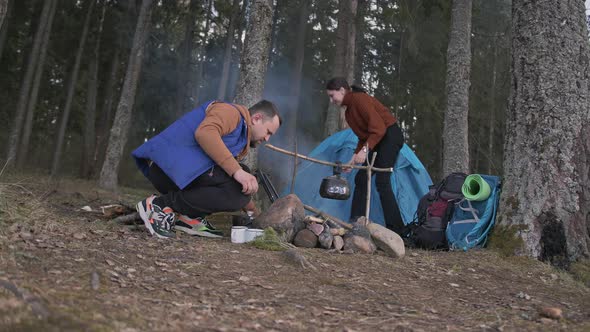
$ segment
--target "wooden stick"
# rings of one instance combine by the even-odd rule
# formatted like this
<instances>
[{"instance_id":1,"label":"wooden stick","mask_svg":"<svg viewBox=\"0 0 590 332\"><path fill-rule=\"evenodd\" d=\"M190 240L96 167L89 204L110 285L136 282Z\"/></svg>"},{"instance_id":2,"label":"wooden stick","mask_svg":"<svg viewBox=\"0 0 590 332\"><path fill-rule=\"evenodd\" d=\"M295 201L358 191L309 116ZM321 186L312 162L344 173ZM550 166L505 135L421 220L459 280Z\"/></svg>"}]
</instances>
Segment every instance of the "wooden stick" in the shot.
<instances>
[{"instance_id":1,"label":"wooden stick","mask_svg":"<svg viewBox=\"0 0 590 332\"><path fill-rule=\"evenodd\" d=\"M289 155L294 156L296 155L299 158L313 162L329 166L338 166L338 164L321 160L316 159L309 157L276 147L270 144L265 144L264 146L275 151ZM373 167L371 171L380 172L393 172L393 168L377 168ZM350 164L344 165L341 164L341 166L357 169L367 169L371 166L359 166Z\"/></svg>"},{"instance_id":2,"label":"wooden stick","mask_svg":"<svg viewBox=\"0 0 590 332\"><path fill-rule=\"evenodd\" d=\"M367 223L369 220L370 207L371 191L371 184L372 180L371 178L372 176L371 171L373 167L376 158L377 152L374 152L370 164L369 163L370 166L367 171L367 188L366 207L366 211L365 216L367 220Z\"/></svg>"},{"instance_id":3,"label":"wooden stick","mask_svg":"<svg viewBox=\"0 0 590 332\"><path fill-rule=\"evenodd\" d=\"M353 226L352 225L341 220L340 219L330 215L313 207L304 204L304 208L309 211L317 214L326 219L329 219L344 228L349 230L353 228Z\"/></svg>"},{"instance_id":4,"label":"wooden stick","mask_svg":"<svg viewBox=\"0 0 590 332\"><path fill-rule=\"evenodd\" d=\"M134 224L141 219L138 213L136 212L129 214L120 216L113 219L112 220L113 222L118 223L130 224Z\"/></svg>"},{"instance_id":5,"label":"wooden stick","mask_svg":"<svg viewBox=\"0 0 590 332\"><path fill-rule=\"evenodd\" d=\"M294 155L294 159L293 172L292 177L290 190L290 194L292 194L294 193L294 189L296 177L297 169L297 155L298 149L297 140L295 136L294 141L295 139L294 146L295 151Z\"/></svg>"}]
</instances>

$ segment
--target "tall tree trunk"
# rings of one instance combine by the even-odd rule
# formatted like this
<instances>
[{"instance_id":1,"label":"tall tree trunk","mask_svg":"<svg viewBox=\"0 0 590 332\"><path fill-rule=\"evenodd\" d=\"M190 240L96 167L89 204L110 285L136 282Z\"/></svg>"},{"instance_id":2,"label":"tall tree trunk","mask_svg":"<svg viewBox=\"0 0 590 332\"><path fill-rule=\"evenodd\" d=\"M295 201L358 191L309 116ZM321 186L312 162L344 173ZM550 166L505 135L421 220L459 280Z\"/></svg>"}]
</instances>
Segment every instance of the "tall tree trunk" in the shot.
<instances>
[{"instance_id":1,"label":"tall tree trunk","mask_svg":"<svg viewBox=\"0 0 590 332\"><path fill-rule=\"evenodd\" d=\"M66 100L57 135L57 139L53 159L51 171L51 176L54 176L58 173L61 160L61 155L63 147L63 143L71 110L73 100L78 78L79 70L84 48L86 41L90 23L90 21L96 0L90 0L89 3L79 44L75 59L74 65L68 85Z\"/></svg>"},{"instance_id":2,"label":"tall tree trunk","mask_svg":"<svg viewBox=\"0 0 590 332\"><path fill-rule=\"evenodd\" d=\"M358 0L357 10L354 21L354 26L355 32L354 36L355 40L355 58L353 63L354 73L353 77L359 84L362 82L363 66L363 58L362 60L363 49L366 43L364 42L365 26L365 17L367 13L369 2L368 0Z\"/></svg>"},{"instance_id":3,"label":"tall tree trunk","mask_svg":"<svg viewBox=\"0 0 590 332\"><path fill-rule=\"evenodd\" d=\"M81 167L81 178L90 178L94 172L94 153L96 145L96 114L98 87L98 75L100 56L100 49L104 20L107 6L103 2L102 12L98 24L98 28L96 32L96 42L90 62L88 73L88 87L87 100L84 125L84 134L83 136L84 144Z\"/></svg>"},{"instance_id":4,"label":"tall tree trunk","mask_svg":"<svg viewBox=\"0 0 590 332\"><path fill-rule=\"evenodd\" d=\"M126 74L120 99L110 133L108 145L99 180L99 186L106 189L113 190L117 190L118 180L118 172L121 159L127 139L139 76L141 71L142 61L144 54L145 44L149 30L153 0L143 0L142 3L134 37Z\"/></svg>"},{"instance_id":5,"label":"tall tree trunk","mask_svg":"<svg viewBox=\"0 0 590 332\"><path fill-rule=\"evenodd\" d=\"M235 102L249 107L253 105L262 98L269 57L270 37L272 21L273 5L273 0L254 0L250 3L251 7L249 20L244 48L241 59L240 74L236 95ZM246 163L252 169L257 169L257 152L254 148L249 154Z\"/></svg>"},{"instance_id":6,"label":"tall tree trunk","mask_svg":"<svg viewBox=\"0 0 590 332\"><path fill-rule=\"evenodd\" d=\"M12 14L13 0L2 0L0 6L0 16L2 16L2 20L0 20L0 60L2 57L5 43L6 43L8 27ZM4 11L3 13L2 15L2 11Z\"/></svg>"},{"instance_id":7,"label":"tall tree trunk","mask_svg":"<svg viewBox=\"0 0 590 332\"><path fill-rule=\"evenodd\" d=\"M358 0L349 0L349 10L347 22L346 54L345 55L345 66L344 70L347 81L351 83L351 84L355 82L354 70L355 66L356 50L356 19L358 4Z\"/></svg>"},{"instance_id":8,"label":"tall tree trunk","mask_svg":"<svg viewBox=\"0 0 590 332\"><path fill-rule=\"evenodd\" d=\"M30 141L33 125L34 115L37 104L39 91L45 64L53 22L58 2L57 0L53 0L52 3L47 24L40 49L40 53L38 62L34 77L29 102L28 100L24 125L22 132L22 137L17 155L17 166L20 170L27 161Z\"/></svg>"},{"instance_id":9,"label":"tall tree trunk","mask_svg":"<svg viewBox=\"0 0 590 332\"><path fill-rule=\"evenodd\" d=\"M11 131L9 136L7 148L6 163L8 166L12 165L16 160L18 147L28 102L30 97L31 87L34 73L37 67L37 63L41 52L40 51L41 46L49 18L50 11L52 6L52 1L46 1L41 12L41 17L39 21L39 25L35 34L33 45L29 57L24 77L22 82Z\"/></svg>"},{"instance_id":10,"label":"tall tree trunk","mask_svg":"<svg viewBox=\"0 0 590 332\"><path fill-rule=\"evenodd\" d=\"M191 0L189 4L188 13L186 13L185 28L184 40L180 49L177 71L177 75L178 79L177 83L176 112L178 116L187 112L188 102L190 96L188 92L192 88L191 79L192 78L191 69L195 25L195 21L197 12L197 0Z\"/></svg>"},{"instance_id":11,"label":"tall tree trunk","mask_svg":"<svg viewBox=\"0 0 590 332\"><path fill-rule=\"evenodd\" d=\"M590 80L590 53L585 24L584 5L583 1L539 2L513 0L512 19L512 72L510 105L507 117L504 168L504 182L499 211L499 226L516 235L516 253L533 257L566 268L570 262L590 256L590 132L589 128Z\"/></svg>"},{"instance_id":12,"label":"tall tree trunk","mask_svg":"<svg viewBox=\"0 0 590 332\"><path fill-rule=\"evenodd\" d=\"M446 80L447 102L444 120L443 137L443 175L453 172L469 172L468 114L469 108L470 71L471 61L471 26L472 0L453 0L450 35L447 53L447 75Z\"/></svg>"},{"instance_id":13,"label":"tall tree trunk","mask_svg":"<svg viewBox=\"0 0 590 332\"><path fill-rule=\"evenodd\" d=\"M336 34L335 49L333 61L333 66L332 77L343 77L348 80L349 84L353 84L354 76L355 40L356 34L355 19L358 5L358 0L339 0L338 24ZM344 109L336 105L330 104L327 113L325 128L325 135L328 136L340 130L345 122L342 120Z\"/></svg>"},{"instance_id":14,"label":"tall tree trunk","mask_svg":"<svg viewBox=\"0 0 590 332\"><path fill-rule=\"evenodd\" d=\"M7 0L0 0L0 27L2 27L4 23L5 19L7 15L9 5L9 1Z\"/></svg>"},{"instance_id":15,"label":"tall tree trunk","mask_svg":"<svg viewBox=\"0 0 590 332\"><path fill-rule=\"evenodd\" d=\"M102 168L103 163L107 146L109 129L111 127L113 110L113 102L115 99L115 94L117 90L116 86L118 81L118 76L120 64L120 50L117 48L114 53L110 68L109 76L105 90L105 96L103 106L98 118L97 133L96 132L97 140L94 156L95 171Z\"/></svg>"},{"instance_id":16,"label":"tall tree trunk","mask_svg":"<svg viewBox=\"0 0 590 332\"><path fill-rule=\"evenodd\" d=\"M490 106L488 144L488 166L487 173L491 175L493 170L494 156L494 132L496 117L495 119L496 107L496 100L497 62L497 50L498 46L496 42L497 37L494 35L493 40L492 75L492 79L490 90Z\"/></svg>"},{"instance_id":17,"label":"tall tree trunk","mask_svg":"<svg viewBox=\"0 0 590 332\"><path fill-rule=\"evenodd\" d=\"M270 36L271 36L271 40L269 50L269 66L273 67L273 61L275 60L273 56L273 52L276 48L277 42L277 37L278 33L277 26L278 21L279 5L280 5L279 0L273 0L273 9L271 29Z\"/></svg>"},{"instance_id":18,"label":"tall tree trunk","mask_svg":"<svg viewBox=\"0 0 590 332\"><path fill-rule=\"evenodd\" d=\"M233 0L232 9L232 13L230 19L225 42L225 48L223 61L222 72L218 89L218 94L217 98L223 101L226 96L227 87L229 79L231 62L232 58L232 50L235 34L236 21L237 21L240 10L239 6L240 0Z\"/></svg>"},{"instance_id":19,"label":"tall tree trunk","mask_svg":"<svg viewBox=\"0 0 590 332\"><path fill-rule=\"evenodd\" d=\"M291 88L290 95L292 100L290 104L292 108L292 112L288 112L296 115L290 121L296 121L297 117L296 117L299 107L299 101L303 72L303 66L305 55L305 44L307 33L307 24L309 16L309 0L301 0L299 10L299 20L297 24L297 36L295 50L295 59L292 71L292 77L290 86ZM291 129L295 124L288 123L287 124Z\"/></svg>"},{"instance_id":20,"label":"tall tree trunk","mask_svg":"<svg viewBox=\"0 0 590 332\"><path fill-rule=\"evenodd\" d=\"M213 0L208 0L207 10L206 15L206 20L204 36L199 48L199 52L200 58L198 63L197 72L195 76L196 83L194 87L193 93L191 95L191 104L194 105L198 103L199 101L203 77L204 65L205 60L207 56L207 50L206 48L208 40L210 23L211 23L211 14L212 10Z\"/></svg>"}]
</instances>

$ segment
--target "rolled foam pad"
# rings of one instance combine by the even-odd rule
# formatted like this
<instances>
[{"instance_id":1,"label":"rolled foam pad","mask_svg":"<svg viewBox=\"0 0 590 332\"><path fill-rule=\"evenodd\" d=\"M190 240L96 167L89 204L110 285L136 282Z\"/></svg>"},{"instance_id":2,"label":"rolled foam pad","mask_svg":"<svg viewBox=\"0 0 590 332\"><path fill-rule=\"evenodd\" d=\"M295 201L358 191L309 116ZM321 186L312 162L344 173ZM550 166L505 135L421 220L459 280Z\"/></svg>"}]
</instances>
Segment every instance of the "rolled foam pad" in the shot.
<instances>
[{"instance_id":1,"label":"rolled foam pad","mask_svg":"<svg viewBox=\"0 0 590 332\"><path fill-rule=\"evenodd\" d=\"M489 184L478 174L472 174L467 176L462 187L462 192L465 198L472 201L483 201L487 199L490 195L491 191Z\"/></svg>"}]
</instances>

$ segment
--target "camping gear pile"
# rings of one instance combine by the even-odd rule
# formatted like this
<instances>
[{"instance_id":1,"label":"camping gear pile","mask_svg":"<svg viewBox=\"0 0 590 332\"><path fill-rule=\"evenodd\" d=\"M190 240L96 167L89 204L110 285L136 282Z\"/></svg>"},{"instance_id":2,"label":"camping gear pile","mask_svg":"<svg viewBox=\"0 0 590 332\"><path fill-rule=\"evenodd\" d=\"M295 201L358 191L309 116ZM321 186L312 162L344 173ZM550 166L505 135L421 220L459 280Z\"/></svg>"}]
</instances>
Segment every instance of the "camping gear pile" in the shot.
<instances>
[{"instance_id":1,"label":"camping gear pile","mask_svg":"<svg viewBox=\"0 0 590 332\"><path fill-rule=\"evenodd\" d=\"M499 201L501 182L498 176L473 174L469 175L462 173L452 173L437 184L430 186L429 191L420 199L413 223L409 224L402 236L405 240L407 245L427 249L467 250L473 248L485 246L489 233L495 223L495 218Z\"/></svg>"},{"instance_id":2,"label":"camping gear pile","mask_svg":"<svg viewBox=\"0 0 590 332\"><path fill-rule=\"evenodd\" d=\"M393 169L374 169L372 161L366 169L371 180L371 171L393 171L391 178L392 187L406 228L401 236L384 227L384 216L373 181L368 181L367 210L365 216L351 223L342 222L348 218L350 208L350 192L354 190L354 177L357 170L341 175L342 165L338 162L334 164L324 160L350 160L358 140L349 128L327 138L307 156L301 155L268 145L266 147L304 159L301 167L294 178L293 194L285 196L302 204L297 209L297 220L290 224L280 217L266 218L266 222L254 222L253 226L260 228L272 227L281 232L286 232L287 240L298 246L312 248L318 247L357 252L372 253L379 247L395 258L405 255L404 245L429 249L467 250L485 245L489 233L495 222L501 184L499 177L487 175L452 173L434 186L424 167L409 147L404 144ZM273 201L279 196L267 177L262 174L261 183ZM325 165L333 166L331 176ZM312 212L311 216L305 216L305 210ZM321 185L318 190L317 184L321 179Z\"/></svg>"}]
</instances>

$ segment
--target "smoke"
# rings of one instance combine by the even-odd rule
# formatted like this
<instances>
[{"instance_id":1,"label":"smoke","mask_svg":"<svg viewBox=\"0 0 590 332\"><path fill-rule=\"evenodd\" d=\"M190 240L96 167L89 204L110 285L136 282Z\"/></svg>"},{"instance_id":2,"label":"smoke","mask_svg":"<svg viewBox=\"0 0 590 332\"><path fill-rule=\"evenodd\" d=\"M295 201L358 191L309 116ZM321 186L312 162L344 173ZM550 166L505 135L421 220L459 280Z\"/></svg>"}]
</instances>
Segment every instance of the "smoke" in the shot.
<instances>
[{"instance_id":1,"label":"smoke","mask_svg":"<svg viewBox=\"0 0 590 332\"><path fill-rule=\"evenodd\" d=\"M277 133L271 137L269 144L294 152L296 142L298 154L307 154L323 140L323 124L328 100L323 89L323 83L306 78L302 78L300 94L298 100L289 95L291 88L291 67L287 64L276 64L269 72L266 77L264 98L276 104L283 120L283 124ZM292 181L295 158L260 146L259 151L259 167L270 175L274 185L280 193L288 188ZM298 159L298 164L303 160Z\"/></svg>"}]
</instances>

